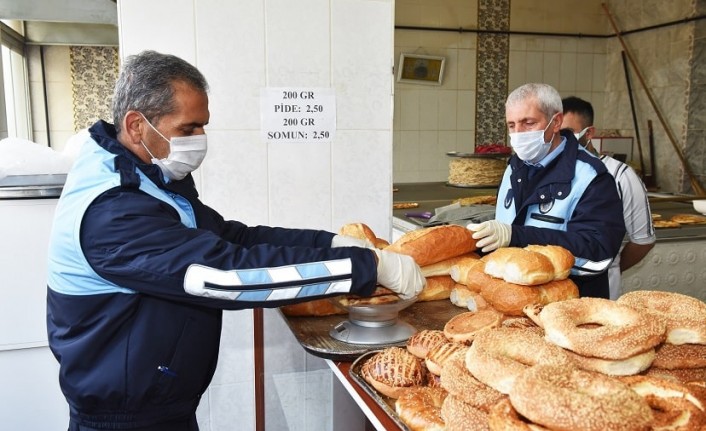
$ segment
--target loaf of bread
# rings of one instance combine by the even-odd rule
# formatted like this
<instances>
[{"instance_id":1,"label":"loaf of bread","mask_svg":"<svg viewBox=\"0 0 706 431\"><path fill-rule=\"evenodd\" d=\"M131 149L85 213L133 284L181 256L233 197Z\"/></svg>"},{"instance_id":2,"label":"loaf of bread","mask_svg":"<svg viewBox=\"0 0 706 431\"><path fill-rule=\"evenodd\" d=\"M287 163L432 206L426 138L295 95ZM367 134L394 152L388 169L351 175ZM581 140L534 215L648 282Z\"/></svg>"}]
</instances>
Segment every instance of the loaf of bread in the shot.
<instances>
[{"instance_id":1,"label":"loaf of bread","mask_svg":"<svg viewBox=\"0 0 706 431\"><path fill-rule=\"evenodd\" d=\"M449 275L441 275L439 276L426 277L426 285L417 297L417 301L431 301L445 299L449 299L452 289L456 283Z\"/></svg>"},{"instance_id":2,"label":"loaf of bread","mask_svg":"<svg viewBox=\"0 0 706 431\"><path fill-rule=\"evenodd\" d=\"M471 291L479 292L483 284L489 276L484 271L485 263L481 260L463 260L450 268L450 275L453 280L468 287Z\"/></svg>"},{"instance_id":3,"label":"loaf of bread","mask_svg":"<svg viewBox=\"0 0 706 431\"><path fill-rule=\"evenodd\" d=\"M451 291L450 298L451 303L462 308L466 308L470 311L475 312L487 308L488 304L481 294L468 288L467 286L457 283Z\"/></svg>"},{"instance_id":4,"label":"loaf of bread","mask_svg":"<svg viewBox=\"0 0 706 431\"><path fill-rule=\"evenodd\" d=\"M498 311L511 316L524 316L523 307L532 304L536 304L545 305L550 303L579 297L578 288L574 282L569 279L553 281L537 286L527 286L510 283L503 280L489 277L488 281L484 285L480 293L483 298L494 308Z\"/></svg>"},{"instance_id":5,"label":"loaf of bread","mask_svg":"<svg viewBox=\"0 0 706 431\"><path fill-rule=\"evenodd\" d=\"M573 254L568 250L560 246L554 245L529 245L524 249L531 251L537 252L542 254L548 258L554 268L554 280L562 280L568 278L575 261Z\"/></svg>"},{"instance_id":6,"label":"loaf of bread","mask_svg":"<svg viewBox=\"0 0 706 431\"><path fill-rule=\"evenodd\" d=\"M454 257L432 264L421 267L422 275L425 277L444 275L449 275L451 268L455 265L460 265L466 262L476 261L480 259L479 255L473 252Z\"/></svg>"},{"instance_id":7,"label":"loaf of bread","mask_svg":"<svg viewBox=\"0 0 706 431\"><path fill-rule=\"evenodd\" d=\"M504 247L496 250L481 259L485 262L484 272L493 277L502 279L508 282L518 284L530 286L546 283L554 279L555 270L551 261L543 254L537 252L515 247Z\"/></svg>"},{"instance_id":8,"label":"loaf of bread","mask_svg":"<svg viewBox=\"0 0 706 431\"><path fill-rule=\"evenodd\" d=\"M476 240L473 239L469 230L459 225L444 225L420 229L408 232L389 246L386 250L411 256L420 267L432 264L476 250Z\"/></svg>"},{"instance_id":9,"label":"loaf of bread","mask_svg":"<svg viewBox=\"0 0 706 431\"><path fill-rule=\"evenodd\" d=\"M291 304L280 307L281 312L286 316L293 317L320 316L324 316L346 314L346 310L335 305L330 299L325 298L321 299Z\"/></svg>"},{"instance_id":10,"label":"loaf of bread","mask_svg":"<svg viewBox=\"0 0 706 431\"><path fill-rule=\"evenodd\" d=\"M389 246L389 242L382 238L378 238L374 232L364 223L350 223L342 226L339 230L338 234L370 241L377 249L382 249Z\"/></svg>"}]
</instances>

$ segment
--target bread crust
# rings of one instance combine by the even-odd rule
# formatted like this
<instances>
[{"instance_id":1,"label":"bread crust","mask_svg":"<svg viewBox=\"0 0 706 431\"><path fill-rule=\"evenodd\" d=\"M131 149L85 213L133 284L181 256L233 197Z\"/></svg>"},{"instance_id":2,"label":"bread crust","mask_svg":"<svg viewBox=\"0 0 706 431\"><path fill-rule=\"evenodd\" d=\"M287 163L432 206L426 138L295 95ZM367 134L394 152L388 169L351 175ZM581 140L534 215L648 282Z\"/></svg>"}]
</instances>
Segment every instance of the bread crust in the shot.
<instances>
[{"instance_id":1,"label":"bread crust","mask_svg":"<svg viewBox=\"0 0 706 431\"><path fill-rule=\"evenodd\" d=\"M417 301L429 301L440 300L449 298L452 290L456 283L449 275L441 275L439 276L426 277L426 285L417 297Z\"/></svg>"},{"instance_id":2,"label":"bread crust","mask_svg":"<svg viewBox=\"0 0 706 431\"><path fill-rule=\"evenodd\" d=\"M449 275L450 271L453 266L462 264L464 262L471 262L480 260L480 256L473 252L472 252L453 257L436 263L424 266L420 268L423 276L428 277L443 275Z\"/></svg>"},{"instance_id":3,"label":"bread crust","mask_svg":"<svg viewBox=\"0 0 706 431\"><path fill-rule=\"evenodd\" d=\"M476 250L476 240L473 239L469 230L462 226L456 225L444 225L420 229L408 232L389 246L386 250L411 256L420 267L432 264Z\"/></svg>"},{"instance_id":4,"label":"bread crust","mask_svg":"<svg viewBox=\"0 0 706 431\"><path fill-rule=\"evenodd\" d=\"M524 306L532 304L546 305L555 302L579 297L579 293L578 288L572 280L568 279L557 281L551 281L542 285L536 286L527 286L510 283L503 280L493 278L488 276L480 292L482 297L495 309L505 314L512 316L524 316Z\"/></svg>"},{"instance_id":5,"label":"bread crust","mask_svg":"<svg viewBox=\"0 0 706 431\"><path fill-rule=\"evenodd\" d=\"M493 277L503 279L508 282L518 284L531 286L546 283L554 279L555 270L553 264L544 254L524 249L512 247L500 248L485 256L481 259L485 262L485 273Z\"/></svg>"},{"instance_id":6,"label":"bread crust","mask_svg":"<svg viewBox=\"0 0 706 431\"><path fill-rule=\"evenodd\" d=\"M542 254L548 258L554 268L554 280L562 280L568 278L575 261L573 254L568 250L560 246L554 245L529 245L524 249Z\"/></svg>"}]
</instances>

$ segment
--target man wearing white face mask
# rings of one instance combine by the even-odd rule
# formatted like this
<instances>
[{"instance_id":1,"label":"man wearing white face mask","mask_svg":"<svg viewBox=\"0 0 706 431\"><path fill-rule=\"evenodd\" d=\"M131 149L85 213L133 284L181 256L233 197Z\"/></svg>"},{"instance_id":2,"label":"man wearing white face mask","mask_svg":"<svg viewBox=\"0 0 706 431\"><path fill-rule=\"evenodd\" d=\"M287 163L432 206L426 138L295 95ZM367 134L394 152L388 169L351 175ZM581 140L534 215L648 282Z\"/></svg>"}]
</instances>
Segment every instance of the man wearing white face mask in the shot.
<instances>
[{"instance_id":1,"label":"man wearing white face mask","mask_svg":"<svg viewBox=\"0 0 706 431\"><path fill-rule=\"evenodd\" d=\"M249 227L237 221L228 221L200 201L191 174L203 161L208 147L204 128L209 122L207 81L196 68L178 57L147 51L127 59L115 87L112 124L100 120L92 126L65 184L56 212L50 240L47 300L47 327L50 347L60 365L60 385L70 407L69 431L122 430L159 431L196 431L196 408L216 369L223 310L269 307L344 294L370 295L379 283L405 298L417 296L426 282L412 257L366 247L366 242L324 231L260 226Z\"/></svg>"},{"instance_id":2,"label":"man wearing white face mask","mask_svg":"<svg viewBox=\"0 0 706 431\"><path fill-rule=\"evenodd\" d=\"M486 253L505 246L522 247L532 244L563 246L577 258L570 277L578 286L580 295L609 298L607 268L618 252L625 230L622 215L622 207L613 179L599 159L581 150L572 132L561 131L562 115L561 99L557 91L549 85L532 83L516 88L508 97L506 103L506 121L514 154L510 160L499 188L495 219L479 224L468 224L479 247Z\"/></svg>"},{"instance_id":3,"label":"man wearing white face mask","mask_svg":"<svg viewBox=\"0 0 706 431\"><path fill-rule=\"evenodd\" d=\"M617 299L622 293L621 273L640 262L655 245L656 237L653 225L647 193L644 185L637 173L628 165L606 155L599 155L592 145L591 140L595 133L594 122L594 113L592 105L584 100L573 96L562 99L564 117L562 127L572 131L582 147L593 154L599 157L615 180L623 206L623 214L628 240L609 268L610 299Z\"/></svg>"}]
</instances>

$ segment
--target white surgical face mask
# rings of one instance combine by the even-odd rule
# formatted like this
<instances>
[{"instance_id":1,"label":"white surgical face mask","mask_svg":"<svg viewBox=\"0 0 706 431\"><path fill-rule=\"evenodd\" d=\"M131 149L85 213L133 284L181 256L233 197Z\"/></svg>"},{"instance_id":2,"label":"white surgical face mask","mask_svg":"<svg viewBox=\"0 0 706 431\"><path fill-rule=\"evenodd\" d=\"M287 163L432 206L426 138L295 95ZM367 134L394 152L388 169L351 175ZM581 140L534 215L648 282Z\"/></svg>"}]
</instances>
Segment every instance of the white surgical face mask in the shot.
<instances>
[{"instance_id":1,"label":"white surgical face mask","mask_svg":"<svg viewBox=\"0 0 706 431\"><path fill-rule=\"evenodd\" d=\"M585 128L578 133L574 133L574 135L577 140L582 146L586 146L587 143L581 143L580 141L581 139L586 133L590 127L591 126L589 126Z\"/></svg>"},{"instance_id":2,"label":"white surgical face mask","mask_svg":"<svg viewBox=\"0 0 706 431\"><path fill-rule=\"evenodd\" d=\"M509 134L512 148L520 159L532 164L536 164L541 160L549 153L554 135L554 133L549 142L544 142L544 134L555 118L556 113L550 120L545 129L536 131L518 132Z\"/></svg>"},{"instance_id":3,"label":"white surgical face mask","mask_svg":"<svg viewBox=\"0 0 706 431\"><path fill-rule=\"evenodd\" d=\"M206 134L167 138L161 133L141 114L150 127L165 140L169 143L170 151L167 157L162 159L157 159L146 146L142 140L141 143L152 159L150 160L159 167L165 176L172 180L180 180L199 167L206 155L207 149L207 138Z\"/></svg>"}]
</instances>

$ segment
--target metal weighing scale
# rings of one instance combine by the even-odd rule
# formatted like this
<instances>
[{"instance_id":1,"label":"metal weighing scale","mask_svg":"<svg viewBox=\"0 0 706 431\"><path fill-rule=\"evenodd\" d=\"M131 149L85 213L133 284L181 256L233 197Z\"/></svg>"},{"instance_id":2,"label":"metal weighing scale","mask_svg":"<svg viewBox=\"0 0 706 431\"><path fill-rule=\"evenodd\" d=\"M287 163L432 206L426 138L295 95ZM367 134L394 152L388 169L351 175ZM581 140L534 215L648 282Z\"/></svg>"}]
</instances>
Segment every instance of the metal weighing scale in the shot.
<instances>
[{"instance_id":1,"label":"metal weighing scale","mask_svg":"<svg viewBox=\"0 0 706 431\"><path fill-rule=\"evenodd\" d=\"M374 305L357 305L345 307L348 311L348 319L337 323L329 332L330 336L336 340L352 344L364 344L369 345L392 344L404 341L418 331L414 327L398 318L399 312L414 303L417 297L390 303Z\"/></svg>"}]
</instances>

